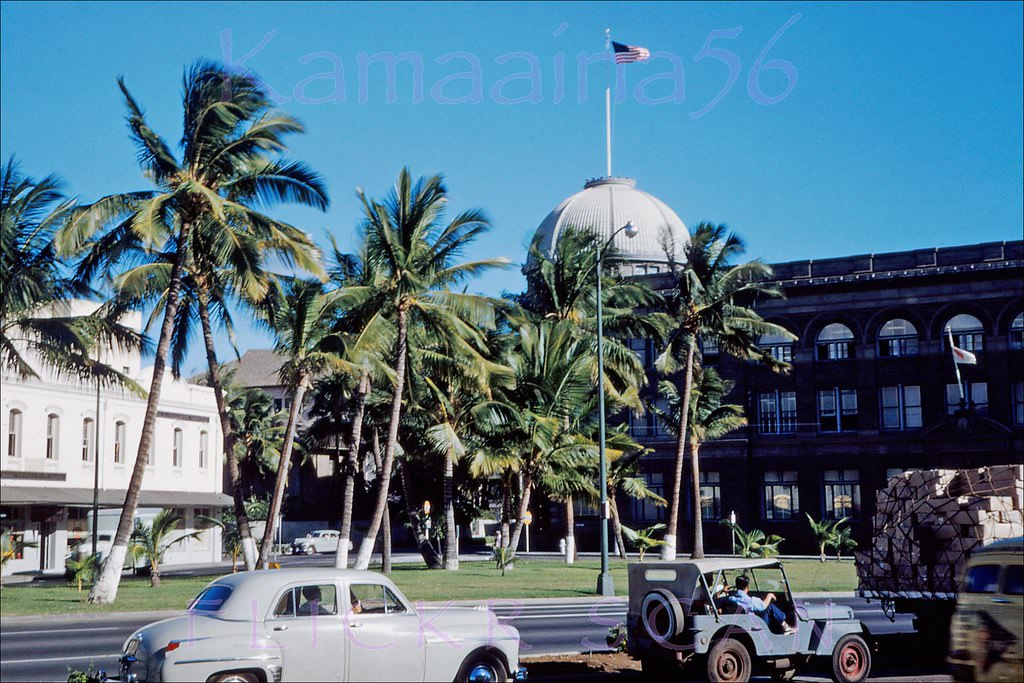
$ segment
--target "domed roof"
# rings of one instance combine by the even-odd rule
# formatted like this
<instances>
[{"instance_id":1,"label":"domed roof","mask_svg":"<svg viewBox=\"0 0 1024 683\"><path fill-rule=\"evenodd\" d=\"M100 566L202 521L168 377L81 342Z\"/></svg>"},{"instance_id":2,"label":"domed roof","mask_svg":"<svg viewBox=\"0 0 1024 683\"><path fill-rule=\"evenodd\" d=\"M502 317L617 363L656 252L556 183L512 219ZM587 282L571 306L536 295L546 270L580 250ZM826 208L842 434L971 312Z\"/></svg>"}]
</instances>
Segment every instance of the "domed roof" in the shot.
<instances>
[{"instance_id":1,"label":"domed roof","mask_svg":"<svg viewBox=\"0 0 1024 683\"><path fill-rule=\"evenodd\" d=\"M657 198L636 188L635 179L620 177L602 177L586 181L583 190L562 201L542 222L535 235L541 252L551 254L560 234L568 227L573 227L591 230L606 240L616 230L630 222L640 230L632 239L622 231L615 236L613 244L625 261L662 262L668 261L663 245L665 233L672 238L677 252L689 241L689 234L685 225L674 211Z\"/></svg>"}]
</instances>

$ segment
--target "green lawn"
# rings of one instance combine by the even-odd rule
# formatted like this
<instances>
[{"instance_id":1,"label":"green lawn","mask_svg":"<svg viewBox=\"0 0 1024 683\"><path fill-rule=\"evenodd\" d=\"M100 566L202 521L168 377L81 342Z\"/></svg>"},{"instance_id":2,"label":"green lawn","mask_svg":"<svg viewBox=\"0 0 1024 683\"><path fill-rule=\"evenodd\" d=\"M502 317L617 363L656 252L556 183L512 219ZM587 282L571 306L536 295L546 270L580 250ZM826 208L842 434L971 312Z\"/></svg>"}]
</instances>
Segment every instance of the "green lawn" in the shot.
<instances>
[{"instance_id":1,"label":"green lawn","mask_svg":"<svg viewBox=\"0 0 1024 683\"><path fill-rule=\"evenodd\" d=\"M463 562L458 572L428 571L417 565L399 565L393 569L392 578L412 601L433 601L479 599L513 599L535 597L563 598L594 596L600 563L589 559L572 566L553 560L518 560L515 567L504 576L489 562ZM95 612L183 609L205 584L214 577L177 578L164 577L159 588L150 588L148 579L125 578L121 583L116 604L99 608L86 603L87 589L79 593L72 585L9 585L0 590L0 616L35 614L79 614ZM853 561L820 563L816 560L790 560L784 563L794 592L851 591L857 587ZM617 595L627 595L626 564L613 560L611 567Z\"/></svg>"}]
</instances>

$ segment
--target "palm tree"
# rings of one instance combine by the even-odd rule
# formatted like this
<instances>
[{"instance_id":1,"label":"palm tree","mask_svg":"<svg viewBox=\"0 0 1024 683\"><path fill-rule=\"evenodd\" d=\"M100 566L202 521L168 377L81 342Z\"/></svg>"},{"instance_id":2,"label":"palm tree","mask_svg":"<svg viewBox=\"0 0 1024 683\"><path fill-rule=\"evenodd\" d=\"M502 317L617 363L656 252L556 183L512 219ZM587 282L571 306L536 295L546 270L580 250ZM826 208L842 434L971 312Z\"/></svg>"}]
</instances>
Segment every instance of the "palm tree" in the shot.
<instances>
[{"instance_id":1,"label":"palm tree","mask_svg":"<svg viewBox=\"0 0 1024 683\"><path fill-rule=\"evenodd\" d=\"M147 560L150 570L151 587L157 587L160 583L160 566L167 550L175 545L199 536L200 532L195 531L168 539L171 534L175 532L182 519L171 510L163 509L155 516L150 525L146 525L140 520L136 520L131 537L132 543L130 550L133 558L142 557Z\"/></svg>"},{"instance_id":2,"label":"palm tree","mask_svg":"<svg viewBox=\"0 0 1024 683\"><path fill-rule=\"evenodd\" d=\"M493 304L485 297L450 291L484 269L508 264L504 258L455 263L456 259L474 239L489 228L487 218L478 210L465 211L445 226L441 222L447 194L440 175L414 182L408 170L403 168L393 189L382 202L372 201L360 192L364 213L363 229L366 237L365 257L373 266L377 274L374 285L374 305L384 310L395 326L394 374L390 418L380 476L367 535L360 547L355 568L367 569L386 505L401 419L408 353L410 317L417 319L417 325L448 338L455 347L467 350L478 329L493 327Z\"/></svg>"},{"instance_id":3,"label":"palm tree","mask_svg":"<svg viewBox=\"0 0 1024 683\"><path fill-rule=\"evenodd\" d=\"M240 488L244 494L252 494L257 481L265 481L268 477L272 479L276 472L282 449L285 424L282 411L274 411L272 398L259 388L238 388L229 385L227 392L228 407L233 431L236 435L235 446L235 458L240 470ZM247 510L246 517L250 521L251 516Z\"/></svg>"},{"instance_id":4,"label":"palm tree","mask_svg":"<svg viewBox=\"0 0 1024 683\"><path fill-rule=\"evenodd\" d=\"M563 505L565 520L565 560L567 564L574 564L577 558L577 550L575 538L575 501L580 499L593 500L600 496L593 482L592 472L595 468L594 460L595 452L590 452L585 462L576 457L556 458L546 466L542 472L539 483L550 499Z\"/></svg>"},{"instance_id":5,"label":"palm tree","mask_svg":"<svg viewBox=\"0 0 1024 683\"><path fill-rule=\"evenodd\" d=\"M286 200L325 209L328 201L320 178L303 165L275 158L284 149L283 136L303 131L296 119L271 111L269 99L254 77L232 73L220 66L200 60L186 72L183 90L184 125L180 162L166 142L153 131L122 80L118 81L129 111L128 122L139 151L139 160L156 189L107 196L80 210L61 232L60 243L63 253L85 253L76 276L86 283L99 273L111 272L149 251L162 250L166 253L163 311L147 407L135 463L112 548L101 575L89 596L92 603L114 602L151 443L161 388L184 279L192 267L196 276L204 271L192 262L200 241L215 248L211 255L217 263L238 251L231 250L232 235L247 234L258 240L275 240L282 236L298 240L301 233L253 208ZM229 477L238 472L229 468Z\"/></svg>"},{"instance_id":6,"label":"palm tree","mask_svg":"<svg viewBox=\"0 0 1024 683\"><path fill-rule=\"evenodd\" d=\"M638 475L639 459L648 451L637 444L627 433L624 427L614 430L608 435L607 444L608 467L607 474L608 491L607 495L614 539L621 555L626 558L626 548L618 501L620 493L632 499L649 501L658 506L663 506L667 503L662 497L650 489L646 481Z\"/></svg>"},{"instance_id":7,"label":"palm tree","mask_svg":"<svg viewBox=\"0 0 1024 683\"><path fill-rule=\"evenodd\" d=\"M747 421L742 406L735 404L723 404L722 400L734 387L734 382L723 380L715 369L697 366L694 370L694 387L691 391L687 437L690 453L692 494L695 501L694 510L694 544L693 553L695 557L703 557L703 541L701 499L699 476L699 453L701 444L723 436L746 425ZM670 402L668 413L658 411L669 425L680 425L678 413L682 404L677 388L672 382L664 381L660 383L661 394Z\"/></svg>"},{"instance_id":8,"label":"palm tree","mask_svg":"<svg viewBox=\"0 0 1024 683\"><path fill-rule=\"evenodd\" d=\"M675 322L665 349L655 364L662 376L675 378L681 405L690 405L695 366L700 362L697 345L700 338L716 342L722 351L743 358L756 358L778 370L788 369L788 365L775 362L770 356L757 350L757 341L761 334L772 333L792 339L791 333L779 326L765 321L750 307L755 296L781 296L781 291L765 281L772 275L770 267L757 260L739 264L732 263L746 249L738 235L727 233L725 226L701 223L682 252L682 264L677 262L673 253L667 254L674 287L663 294L665 311ZM669 507L665 540L661 555L662 559L675 559L679 512L690 410L679 410L676 426L676 447L673 484L669 499ZM701 525L695 524L694 557L703 557L703 537L697 538ZM694 518L700 520L699 497L694 502Z\"/></svg>"},{"instance_id":9,"label":"palm tree","mask_svg":"<svg viewBox=\"0 0 1024 683\"><path fill-rule=\"evenodd\" d=\"M280 370L281 381L291 390L292 399L267 520L257 562L257 567L264 567L269 558L275 527L287 485L289 466L299 419L306 392L315 377L340 369L339 353L341 349L340 339L333 330L339 299L339 291L325 292L320 281L293 280L287 290L278 295L281 299L273 307L271 325L277 336L275 351L286 359Z\"/></svg>"},{"instance_id":10,"label":"palm tree","mask_svg":"<svg viewBox=\"0 0 1024 683\"><path fill-rule=\"evenodd\" d=\"M87 316L67 315L66 300L92 293L83 283L64 277L55 239L59 229L70 217L75 205L62 194L60 181L53 175L37 181L22 175L12 157L0 170L0 338L0 368L23 379L39 377L30 359L34 357L59 376L110 385L126 386L142 393L132 380L97 360L96 350L104 344L114 344L123 348L138 348L143 345L140 335L118 324L118 312L102 306Z\"/></svg>"}]
</instances>

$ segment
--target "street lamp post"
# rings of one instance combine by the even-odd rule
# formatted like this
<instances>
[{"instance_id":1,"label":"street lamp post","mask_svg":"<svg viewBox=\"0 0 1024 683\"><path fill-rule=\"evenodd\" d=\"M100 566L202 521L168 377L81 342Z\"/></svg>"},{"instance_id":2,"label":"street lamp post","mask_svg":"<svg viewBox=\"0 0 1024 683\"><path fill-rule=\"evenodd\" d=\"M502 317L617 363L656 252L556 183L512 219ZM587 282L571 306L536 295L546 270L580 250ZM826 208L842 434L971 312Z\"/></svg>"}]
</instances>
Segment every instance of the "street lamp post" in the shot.
<instances>
[{"instance_id":1,"label":"street lamp post","mask_svg":"<svg viewBox=\"0 0 1024 683\"><path fill-rule=\"evenodd\" d=\"M598 368L599 450L601 523L600 527L601 555L601 570L598 578L597 593L603 596L613 596L615 592L613 581L609 568L608 550L609 544L608 530L609 508L607 497L606 419L605 412L605 400L603 346L602 277L602 263L605 252L617 234L624 231L628 237L633 238L639 233L639 229L630 221L613 232L604 246L597 254L596 263L597 293Z\"/></svg>"}]
</instances>

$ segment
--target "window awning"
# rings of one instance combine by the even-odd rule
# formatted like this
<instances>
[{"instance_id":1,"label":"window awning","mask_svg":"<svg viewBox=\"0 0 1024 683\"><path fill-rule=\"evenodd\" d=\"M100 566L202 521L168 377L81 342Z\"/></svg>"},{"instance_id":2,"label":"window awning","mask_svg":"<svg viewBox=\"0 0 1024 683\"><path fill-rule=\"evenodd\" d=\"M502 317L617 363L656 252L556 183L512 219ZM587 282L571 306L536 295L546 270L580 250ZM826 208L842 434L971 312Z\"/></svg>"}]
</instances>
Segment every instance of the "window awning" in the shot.
<instances>
[{"instance_id":1,"label":"window awning","mask_svg":"<svg viewBox=\"0 0 1024 683\"><path fill-rule=\"evenodd\" d=\"M2 485L0 489L0 505L48 505L91 506L93 502L93 489L25 486L10 486ZM140 492L139 507L228 507L233 504L231 496L223 493L206 492L144 490ZM118 508L123 505L125 490L99 489L99 506L106 508Z\"/></svg>"}]
</instances>

